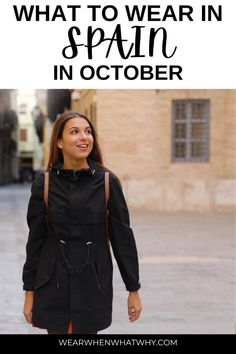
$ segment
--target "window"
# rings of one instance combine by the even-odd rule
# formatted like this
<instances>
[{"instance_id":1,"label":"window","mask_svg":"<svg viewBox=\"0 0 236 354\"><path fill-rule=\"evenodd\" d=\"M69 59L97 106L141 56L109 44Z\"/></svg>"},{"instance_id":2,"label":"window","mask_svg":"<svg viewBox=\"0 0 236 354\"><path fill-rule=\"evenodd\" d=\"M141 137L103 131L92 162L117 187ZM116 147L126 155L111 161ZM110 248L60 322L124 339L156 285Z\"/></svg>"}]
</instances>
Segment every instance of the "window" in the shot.
<instances>
[{"instance_id":1,"label":"window","mask_svg":"<svg viewBox=\"0 0 236 354\"><path fill-rule=\"evenodd\" d=\"M27 141L27 129L20 129L20 141Z\"/></svg>"},{"instance_id":2,"label":"window","mask_svg":"<svg viewBox=\"0 0 236 354\"><path fill-rule=\"evenodd\" d=\"M22 103L21 105L20 103L19 110L19 114L26 114L27 112L27 104L26 103Z\"/></svg>"},{"instance_id":3,"label":"window","mask_svg":"<svg viewBox=\"0 0 236 354\"><path fill-rule=\"evenodd\" d=\"M174 100L172 103L172 162L204 162L208 161L209 157L209 100Z\"/></svg>"},{"instance_id":4,"label":"window","mask_svg":"<svg viewBox=\"0 0 236 354\"><path fill-rule=\"evenodd\" d=\"M90 119L93 124L97 123L96 122L96 102L94 102L90 104Z\"/></svg>"}]
</instances>

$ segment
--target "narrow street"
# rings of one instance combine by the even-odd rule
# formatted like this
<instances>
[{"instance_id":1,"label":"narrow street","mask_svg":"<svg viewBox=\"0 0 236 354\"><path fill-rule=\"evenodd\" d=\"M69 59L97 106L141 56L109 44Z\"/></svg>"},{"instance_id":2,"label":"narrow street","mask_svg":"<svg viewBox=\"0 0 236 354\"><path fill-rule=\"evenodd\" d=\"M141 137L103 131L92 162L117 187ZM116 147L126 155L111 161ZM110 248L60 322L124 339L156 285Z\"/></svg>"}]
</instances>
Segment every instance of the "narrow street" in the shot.
<instances>
[{"instance_id":1,"label":"narrow street","mask_svg":"<svg viewBox=\"0 0 236 354\"><path fill-rule=\"evenodd\" d=\"M198 334L235 333L234 321L235 275L234 249L235 243L235 216L231 214L212 214L182 213L167 214L155 213L131 213L131 224L135 234L140 260L141 295L143 306L142 314L138 322L129 323L127 313L127 294L116 265L114 267L114 295L113 322L111 327L99 333L110 334L136 333L151 334L186 334L191 333ZM26 221L26 212L30 189L29 184L0 187L0 275L1 279L0 302L0 333L15 333L26 334L45 333L45 331L33 328L25 322L22 312L24 294L22 290L21 272L25 257L25 245L28 233Z\"/></svg>"}]
</instances>

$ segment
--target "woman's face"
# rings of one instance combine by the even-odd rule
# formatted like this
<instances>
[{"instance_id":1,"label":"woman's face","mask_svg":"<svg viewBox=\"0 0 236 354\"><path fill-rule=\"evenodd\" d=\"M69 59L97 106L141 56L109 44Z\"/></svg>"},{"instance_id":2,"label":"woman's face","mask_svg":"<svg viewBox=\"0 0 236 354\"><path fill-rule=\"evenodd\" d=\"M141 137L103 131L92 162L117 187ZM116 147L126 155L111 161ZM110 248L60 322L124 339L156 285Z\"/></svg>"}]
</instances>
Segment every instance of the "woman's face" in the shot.
<instances>
[{"instance_id":1,"label":"woman's face","mask_svg":"<svg viewBox=\"0 0 236 354\"><path fill-rule=\"evenodd\" d=\"M94 140L92 134L91 128L88 122L83 118L79 117L75 117L68 120L65 125L63 131L62 138L58 140L58 146L62 151L64 160L70 161L81 160L85 160L93 149L93 142Z\"/></svg>"}]
</instances>

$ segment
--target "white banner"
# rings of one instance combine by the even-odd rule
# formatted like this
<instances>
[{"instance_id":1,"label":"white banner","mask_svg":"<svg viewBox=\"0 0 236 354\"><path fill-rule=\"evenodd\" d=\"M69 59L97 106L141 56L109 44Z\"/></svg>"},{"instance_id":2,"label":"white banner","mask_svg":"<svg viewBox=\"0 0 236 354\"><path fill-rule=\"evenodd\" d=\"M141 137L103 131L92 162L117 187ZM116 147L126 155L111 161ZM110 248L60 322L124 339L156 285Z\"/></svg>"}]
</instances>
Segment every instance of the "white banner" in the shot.
<instances>
[{"instance_id":1,"label":"white banner","mask_svg":"<svg viewBox=\"0 0 236 354\"><path fill-rule=\"evenodd\" d=\"M110 1L52 0L48 1L42 0L1 0L0 5L1 51L0 80L0 88L111 88L141 89L150 88L209 88L236 88L236 71L235 29L236 0L221 1L217 0L165 1L116 0Z\"/></svg>"}]
</instances>

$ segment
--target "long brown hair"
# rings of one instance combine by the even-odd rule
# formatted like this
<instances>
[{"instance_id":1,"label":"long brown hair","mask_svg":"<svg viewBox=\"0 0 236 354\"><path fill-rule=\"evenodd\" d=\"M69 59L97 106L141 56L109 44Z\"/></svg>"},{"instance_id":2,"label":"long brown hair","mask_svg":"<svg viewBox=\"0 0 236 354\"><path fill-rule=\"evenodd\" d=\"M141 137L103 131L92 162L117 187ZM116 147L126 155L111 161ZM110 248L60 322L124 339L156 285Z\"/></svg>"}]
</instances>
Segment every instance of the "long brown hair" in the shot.
<instances>
[{"instance_id":1,"label":"long brown hair","mask_svg":"<svg viewBox=\"0 0 236 354\"><path fill-rule=\"evenodd\" d=\"M103 161L101 149L99 145L96 131L93 125L89 119L84 115L80 113L71 111L66 111L59 116L56 120L54 125L51 137L50 146L50 152L47 167L47 171L49 171L51 166L52 166L59 161L63 162L63 155L61 149L59 149L57 144L58 140L62 138L64 127L67 121L73 118L79 117L85 119L88 123L91 129L92 135L94 140L93 144L93 148L91 152L88 157L99 165L105 170L109 170L103 165Z\"/></svg>"}]
</instances>

